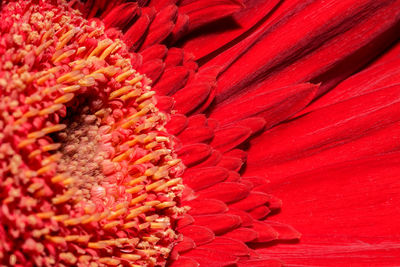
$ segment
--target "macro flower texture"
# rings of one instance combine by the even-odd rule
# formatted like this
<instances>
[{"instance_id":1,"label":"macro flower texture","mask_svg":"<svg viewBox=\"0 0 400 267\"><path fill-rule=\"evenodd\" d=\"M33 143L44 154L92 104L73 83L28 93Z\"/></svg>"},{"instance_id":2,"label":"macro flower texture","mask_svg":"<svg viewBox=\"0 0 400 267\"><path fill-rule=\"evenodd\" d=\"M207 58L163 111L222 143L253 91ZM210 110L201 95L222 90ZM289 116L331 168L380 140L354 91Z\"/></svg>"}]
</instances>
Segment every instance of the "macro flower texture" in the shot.
<instances>
[{"instance_id":1,"label":"macro flower texture","mask_svg":"<svg viewBox=\"0 0 400 267\"><path fill-rule=\"evenodd\" d=\"M400 266L400 102L400 0L121 0L0 0L0 266L87 266L254 267L299 266Z\"/></svg>"}]
</instances>

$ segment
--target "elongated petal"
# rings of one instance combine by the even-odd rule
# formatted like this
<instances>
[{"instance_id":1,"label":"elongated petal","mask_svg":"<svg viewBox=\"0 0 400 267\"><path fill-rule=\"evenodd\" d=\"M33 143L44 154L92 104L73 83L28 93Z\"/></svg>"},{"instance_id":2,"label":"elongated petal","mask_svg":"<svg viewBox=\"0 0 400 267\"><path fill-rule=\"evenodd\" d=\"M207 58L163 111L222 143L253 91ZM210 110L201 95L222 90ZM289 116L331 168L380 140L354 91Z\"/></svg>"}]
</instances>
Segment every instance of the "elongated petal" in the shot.
<instances>
[{"instance_id":1,"label":"elongated petal","mask_svg":"<svg viewBox=\"0 0 400 267\"><path fill-rule=\"evenodd\" d=\"M201 0L199 1L194 1L186 5L182 5L179 10L179 11L188 15L189 19L189 30L192 30L206 24L210 22L227 16L234 13L241 8L241 3L236 0Z\"/></svg>"},{"instance_id":2,"label":"elongated petal","mask_svg":"<svg viewBox=\"0 0 400 267\"><path fill-rule=\"evenodd\" d=\"M256 115L265 117L266 123L266 127L268 128L284 120L304 108L314 97L314 95L318 88L318 85L308 84L300 84L287 87L281 88L271 92L266 92L258 94L246 94L236 100L220 105L211 113L210 117L218 120L222 123L228 123L248 118Z\"/></svg>"},{"instance_id":3,"label":"elongated petal","mask_svg":"<svg viewBox=\"0 0 400 267\"><path fill-rule=\"evenodd\" d=\"M271 11L280 1L278 0L265 1L259 0L244 0L243 3L244 7L243 7L221 23L221 19L206 26L207 31L195 31L193 36L188 40L184 40L186 41L183 46L185 50L195 55L196 59L202 58L210 54L215 51L249 31L255 24L266 18Z\"/></svg>"},{"instance_id":4,"label":"elongated petal","mask_svg":"<svg viewBox=\"0 0 400 267\"><path fill-rule=\"evenodd\" d=\"M258 174L267 172L270 179L277 177L282 177L312 168L316 168L334 162L345 161L359 157L391 151L396 148L395 142L397 134L392 134L398 131L397 122L400 118L399 109L399 100L400 86L396 85L378 91L341 102L313 112L292 122L289 129L284 124L263 135L254 142L248 156L248 174Z\"/></svg>"},{"instance_id":5,"label":"elongated petal","mask_svg":"<svg viewBox=\"0 0 400 267\"><path fill-rule=\"evenodd\" d=\"M392 58L379 64L376 64L352 76L341 83L317 101L305 109L302 113L304 114L311 111L355 97L375 91L381 88L386 87L400 83L400 57Z\"/></svg>"},{"instance_id":6,"label":"elongated petal","mask_svg":"<svg viewBox=\"0 0 400 267\"><path fill-rule=\"evenodd\" d=\"M391 266L396 265L400 258L399 234L397 230L400 221L399 216L395 216L399 211L400 200L398 192L400 187L399 179L400 171L400 156L398 152L333 165L287 178L290 183L273 185L270 189L286 203L285 212L277 215L275 219L285 223L289 223L298 229L303 235L297 251L284 251L285 245L266 249L270 255L277 255L289 264L336 266L343 263L350 264L358 264L366 266L374 266L378 265Z\"/></svg>"},{"instance_id":7,"label":"elongated petal","mask_svg":"<svg viewBox=\"0 0 400 267\"><path fill-rule=\"evenodd\" d=\"M226 70L220 75L219 80L216 99L218 103L246 91L252 91L256 94L265 91L267 87L272 89L277 87L306 81L323 82L318 94L326 91L360 67L399 37L396 31L399 21L400 11L400 1L392 1L355 0L351 1L333 1L325 2L315 1L301 2L281 16L258 30L240 43L215 58L207 63L225 66Z\"/></svg>"}]
</instances>

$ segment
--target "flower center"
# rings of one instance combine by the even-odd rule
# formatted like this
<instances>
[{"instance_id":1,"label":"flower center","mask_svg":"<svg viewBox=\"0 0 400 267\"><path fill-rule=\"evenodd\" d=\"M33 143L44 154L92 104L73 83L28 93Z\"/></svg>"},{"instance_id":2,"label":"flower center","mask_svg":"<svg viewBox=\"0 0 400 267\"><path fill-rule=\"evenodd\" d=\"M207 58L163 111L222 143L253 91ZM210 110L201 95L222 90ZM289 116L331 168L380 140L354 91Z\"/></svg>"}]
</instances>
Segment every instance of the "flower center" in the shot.
<instances>
[{"instance_id":1,"label":"flower center","mask_svg":"<svg viewBox=\"0 0 400 267\"><path fill-rule=\"evenodd\" d=\"M130 61L131 56L124 43L115 36L109 36L100 22L84 20L78 12L70 9L65 2L59 1L56 6L44 1L34 4L29 1L11 1L2 5L0 14L2 35L0 39L0 86L3 94L0 99L0 125L3 130L0 136L1 179L0 184L0 263L7 265L33 263L39 266L59 264L88 266L92 263L110 266L151 266L164 264L178 236L173 229L176 219L184 212L184 208L178 208L183 187L180 176L184 167L174 153L174 145L164 128L167 115L158 110L147 78L134 70Z\"/></svg>"}]
</instances>

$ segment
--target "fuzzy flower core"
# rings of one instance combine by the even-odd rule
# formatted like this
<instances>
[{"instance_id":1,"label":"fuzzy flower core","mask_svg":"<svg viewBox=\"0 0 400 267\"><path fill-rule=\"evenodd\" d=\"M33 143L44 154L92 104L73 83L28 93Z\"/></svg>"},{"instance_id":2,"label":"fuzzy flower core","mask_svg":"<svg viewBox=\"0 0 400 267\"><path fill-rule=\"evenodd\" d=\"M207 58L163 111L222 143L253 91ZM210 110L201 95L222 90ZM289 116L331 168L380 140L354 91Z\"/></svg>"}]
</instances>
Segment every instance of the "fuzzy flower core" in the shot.
<instances>
[{"instance_id":1,"label":"fuzzy flower core","mask_svg":"<svg viewBox=\"0 0 400 267\"><path fill-rule=\"evenodd\" d=\"M0 181L0 264L15 266L148 266L163 265L179 236L173 229L177 219L185 211L179 205L183 187L180 177L184 168L174 152L174 143L164 128L168 115L161 113L155 106L154 94L149 86L150 80L133 69L130 60L131 54L115 32L106 33L102 23L97 20L88 21L62 1L40 1L34 5L29 0L3 3L0 15L1 24L0 53Z\"/></svg>"}]
</instances>

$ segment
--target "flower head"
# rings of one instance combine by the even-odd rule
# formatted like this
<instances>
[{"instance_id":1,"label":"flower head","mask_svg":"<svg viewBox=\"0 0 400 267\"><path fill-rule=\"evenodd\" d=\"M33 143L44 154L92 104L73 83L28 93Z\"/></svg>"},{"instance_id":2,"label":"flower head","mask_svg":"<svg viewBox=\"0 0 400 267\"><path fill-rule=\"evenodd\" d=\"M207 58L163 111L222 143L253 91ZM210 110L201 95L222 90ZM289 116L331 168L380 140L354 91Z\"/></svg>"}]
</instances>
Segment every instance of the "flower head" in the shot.
<instances>
[{"instance_id":1,"label":"flower head","mask_svg":"<svg viewBox=\"0 0 400 267\"><path fill-rule=\"evenodd\" d=\"M365 145L382 139L388 131L379 131L397 119L392 109L397 100L396 88L380 89L381 83L361 89L371 72L381 79L395 64L385 57L369 69L335 86L384 50L399 37L394 33L400 19L399 1L270 1L202 0L134 1L25 0L21 1L3 1L0 11L0 89L0 262L5 265L54 266L281 266L280 258L294 264L309 249L307 245L313 232L303 226L313 222L313 218L290 218L299 203L308 204L310 195L300 187L327 172L328 177L347 179L345 161L358 168L373 161L370 157L391 151L391 142L372 149ZM287 253L287 244L270 247L274 244L298 242L301 234L288 224L297 225L306 236L302 244L288 245L299 252ZM281 201L270 192L283 197L290 212L280 212ZM318 195L325 195L324 187L311 187ZM359 180L374 171L359 172ZM307 254L318 257L318 247ZM285 223L269 219L274 214ZM385 115L384 122L376 122Z\"/></svg>"}]
</instances>

